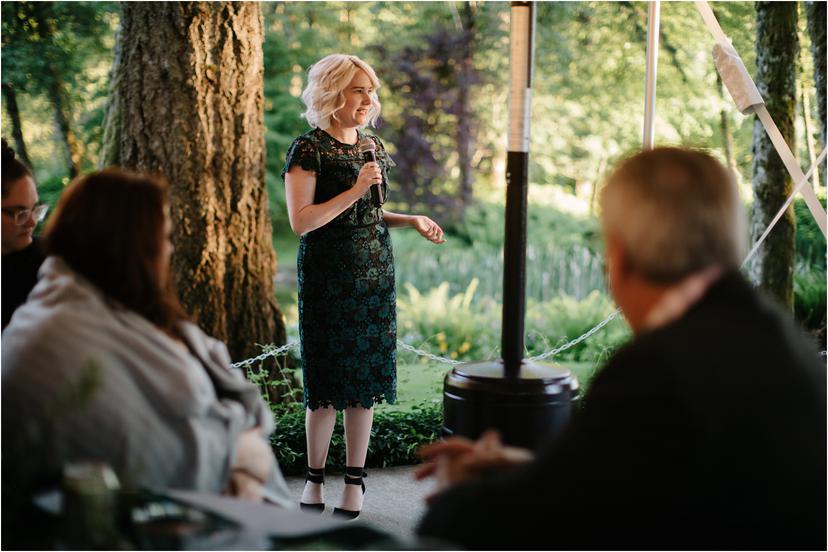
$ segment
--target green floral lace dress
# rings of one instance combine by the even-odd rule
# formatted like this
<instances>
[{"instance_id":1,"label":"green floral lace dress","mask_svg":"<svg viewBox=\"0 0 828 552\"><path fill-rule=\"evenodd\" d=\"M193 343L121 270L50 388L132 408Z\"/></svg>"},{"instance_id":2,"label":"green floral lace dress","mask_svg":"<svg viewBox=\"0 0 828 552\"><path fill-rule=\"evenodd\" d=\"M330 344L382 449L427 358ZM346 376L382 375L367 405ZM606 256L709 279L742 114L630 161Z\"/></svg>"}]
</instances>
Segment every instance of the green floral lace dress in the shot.
<instances>
[{"instance_id":1,"label":"green floral lace dress","mask_svg":"<svg viewBox=\"0 0 828 552\"><path fill-rule=\"evenodd\" d=\"M310 410L331 405L338 410L353 406L371 407L375 402L396 402L396 300L392 244L382 210L371 205L370 192L366 194L327 225L301 236L297 260L299 327L304 386L304 404ZM314 204L326 202L354 185L363 163L357 146L343 143L317 128L296 139L289 148L282 177L295 165L316 173ZM377 157L383 173L383 188L387 193L387 170L395 165L377 137L358 131L359 137L370 136L377 144Z\"/></svg>"}]
</instances>

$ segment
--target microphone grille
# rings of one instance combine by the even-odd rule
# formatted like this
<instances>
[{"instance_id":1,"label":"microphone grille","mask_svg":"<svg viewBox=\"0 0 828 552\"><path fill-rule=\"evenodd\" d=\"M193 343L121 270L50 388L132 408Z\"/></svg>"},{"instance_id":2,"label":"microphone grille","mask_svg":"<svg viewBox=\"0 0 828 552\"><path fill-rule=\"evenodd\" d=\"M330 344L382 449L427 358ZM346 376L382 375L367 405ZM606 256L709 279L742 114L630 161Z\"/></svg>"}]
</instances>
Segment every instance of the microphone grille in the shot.
<instances>
[{"instance_id":1,"label":"microphone grille","mask_svg":"<svg viewBox=\"0 0 828 552\"><path fill-rule=\"evenodd\" d=\"M358 147L361 154L368 151L376 151L376 145L372 139L368 137L364 137L359 140Z\"/></svg>"}]
</instances>

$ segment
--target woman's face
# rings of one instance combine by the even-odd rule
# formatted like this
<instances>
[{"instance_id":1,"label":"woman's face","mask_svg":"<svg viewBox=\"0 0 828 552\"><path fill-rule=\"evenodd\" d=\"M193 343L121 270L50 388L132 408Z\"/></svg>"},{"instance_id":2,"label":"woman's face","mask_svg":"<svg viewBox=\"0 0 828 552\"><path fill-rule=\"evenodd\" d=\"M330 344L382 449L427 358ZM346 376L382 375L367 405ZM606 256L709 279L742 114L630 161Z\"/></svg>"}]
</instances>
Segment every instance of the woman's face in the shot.
<instances>
[{"instance_id":1,"label":"woman's face","mask_svg":"<svg viewBox=\"0 0 828 552\"><path fill-rule=\"evenodd\" d=\"M375 89L369 77L365 71L359 70L351 81L342 92L345 99L345 104L342 108L335 112L335 117L331 122L345 128L354 128L365 125L367 120L368 114L373 104L373 97L375 93Z\"/></svg>"},{"instance_id":2,"label":"woman's face","mask_svg":"<svg viewBox=\"0 0 828 552\"><path fill-rule=\"evenodd\" d=\"M10 184L8 196L2 198L2 254L19 251L31 244L33 231L37 223L31 210L38 204L39 199L35 183L29 175L24 177ZM19 225L15 222L16 216L20 211L27 211L29 216Z\"/></svg>"}]
</instances>

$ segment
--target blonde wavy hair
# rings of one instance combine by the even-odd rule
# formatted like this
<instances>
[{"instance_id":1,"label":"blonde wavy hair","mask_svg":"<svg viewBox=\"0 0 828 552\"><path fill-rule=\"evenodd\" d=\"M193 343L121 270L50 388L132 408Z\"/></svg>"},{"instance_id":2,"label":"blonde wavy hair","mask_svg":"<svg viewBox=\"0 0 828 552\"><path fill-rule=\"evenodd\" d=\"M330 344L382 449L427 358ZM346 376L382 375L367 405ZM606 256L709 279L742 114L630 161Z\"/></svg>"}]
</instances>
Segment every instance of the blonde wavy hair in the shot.
<instances>
[{"instance_id":1,"label":"blonde wavy hair","mask_svg":"<svg viewBox=\"0 0 828 552\"><path fill-rule=\"evenodd\" d=\"M381 108L376 91L380 84L375 72L368 64L356 56L343 54L331 54L321 59L310 67L308 73L308 83L301 96L306 108L302 116L306 118L310 125L324 129L331 125L331 119L336 120L335 112L345 106L344 90L358 72L362 70L367 74L374 88L371 95L372 105L368 112L365 126L374 126L380 114Z\"/></svg>"}]
</instances>

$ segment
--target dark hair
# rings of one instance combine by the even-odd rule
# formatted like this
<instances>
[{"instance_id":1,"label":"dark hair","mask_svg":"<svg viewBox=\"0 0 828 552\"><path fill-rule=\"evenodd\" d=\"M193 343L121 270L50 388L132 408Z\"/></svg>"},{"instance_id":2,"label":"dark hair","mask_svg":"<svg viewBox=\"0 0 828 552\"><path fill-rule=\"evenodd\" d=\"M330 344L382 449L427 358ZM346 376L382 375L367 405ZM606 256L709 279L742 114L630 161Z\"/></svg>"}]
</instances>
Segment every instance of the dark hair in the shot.
<instances>
[{"instance_id":1,"label":"dark hair","mask_svg":"<svg viewBox=\"0 0 828 552\"><path fill-rule=\"evenodd\" d=\"M32 173L26 165L16 158L15 151L9 145L6 139L2 137L2 197L6 197L10 192L9 186L22 178L27 176L32 177Z\"/></svg>"},{"instance_id":2,"label":"dark hair","mask_svg":"<svg viewBox=\"0 0 828 552\"><path fill-rule=\"evenodd\" d=\"M107 296L129 310L135 311L166 332L177 336L176 322L187 318L175 294L170 277L165 283L158 280L164 234L165 209L167 205L167 185L162 179L111 169L79 177L73 181L62 195L46 229L46 248L49 254L61 257L69 266L96 286Z\"/></svg>"}]
</instances>

